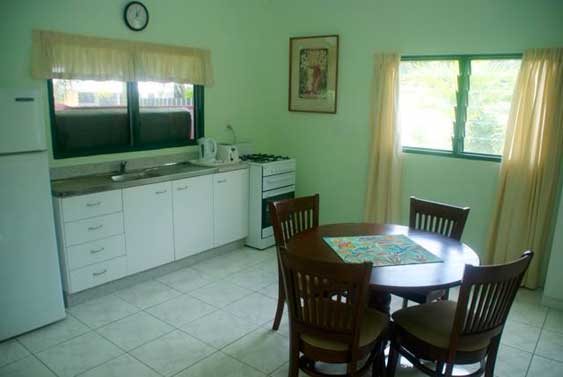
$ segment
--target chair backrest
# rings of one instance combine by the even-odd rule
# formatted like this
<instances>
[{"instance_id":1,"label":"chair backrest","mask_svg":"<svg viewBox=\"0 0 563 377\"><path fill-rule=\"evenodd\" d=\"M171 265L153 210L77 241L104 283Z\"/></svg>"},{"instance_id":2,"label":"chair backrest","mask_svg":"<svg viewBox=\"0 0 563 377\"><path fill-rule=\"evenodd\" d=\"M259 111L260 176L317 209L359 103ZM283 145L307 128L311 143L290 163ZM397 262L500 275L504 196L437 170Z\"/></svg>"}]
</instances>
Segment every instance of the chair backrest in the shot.
<instances>
[{"instance_id":1,"label":"chair backrest","mask_svg":"<svg viewBox=\"0 0 563 377\"><path fill-rule=\"evenodd\" d=\"M479 266L466 265L460 290L452 334L451 347L455 347L460 337L469 337L484 334L492 337L501 333L518 290L524 276L533 257L533 252L527 251L516 261L501 265Z\"/></svg>"},{"instance_id":2,"label":"chair backrest","mask_svg":"<svg viewBox=\"0 0 563 377\"><path fill-rule=\"evenodd\" d=\"M285 246L286 242L297 234L311 228L318 227L319 223L319 194L311 196L272 202L270 204L270 213L274 234L275 241L277 246Z\"/></svg>"},{"instance_id":3,"label":"chair backrest","mask_svg":"<svg viewBox=\"0 0 563 377\"><path fill-rule=\"evenodd\" d=\"M289 253L285 247L281 246L278 250L288 303L290 326L293 336L304 334L319 336L325 339L348 344L351 351L358 348L360 326L367 303L367 297L372 267L371 263L354 264L332 263L305 258Z\"/></svg>"},{"instance_id":4,"label":"chair backrest","mask_svg":"<svg viewBox=\"0 0 563 377\"><path fill-rule=\"evenodd\" d=\"M424 200L411 196L410 199L410 208L409 227L414 229L437 233L454 239L460 241L468 215L470 211L470 207L457 207L442 203Z\"/></svg>"}]
</instances>

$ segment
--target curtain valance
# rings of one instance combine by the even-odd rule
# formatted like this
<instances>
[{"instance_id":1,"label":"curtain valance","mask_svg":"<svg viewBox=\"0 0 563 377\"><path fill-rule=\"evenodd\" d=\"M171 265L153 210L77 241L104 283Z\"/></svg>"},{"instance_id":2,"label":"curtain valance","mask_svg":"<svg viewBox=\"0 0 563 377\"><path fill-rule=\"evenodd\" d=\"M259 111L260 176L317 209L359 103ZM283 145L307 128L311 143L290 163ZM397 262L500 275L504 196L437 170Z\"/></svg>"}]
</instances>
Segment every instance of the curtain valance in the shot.
<instances>
[{"instance_id":1,"label":"curtain valance","mask_svg":"<svg viewBox=\"0 0 563 377\"><path fill-rule=\"evenodd\" d=\"M47 31L33 31L33 44L32 77L38 79L50 79L54 78L65 79L174 82L210 86L213 82L212 68L209 50L178 46L163 45L151 43L102 38Z\"/></svg>"}]
</instances>

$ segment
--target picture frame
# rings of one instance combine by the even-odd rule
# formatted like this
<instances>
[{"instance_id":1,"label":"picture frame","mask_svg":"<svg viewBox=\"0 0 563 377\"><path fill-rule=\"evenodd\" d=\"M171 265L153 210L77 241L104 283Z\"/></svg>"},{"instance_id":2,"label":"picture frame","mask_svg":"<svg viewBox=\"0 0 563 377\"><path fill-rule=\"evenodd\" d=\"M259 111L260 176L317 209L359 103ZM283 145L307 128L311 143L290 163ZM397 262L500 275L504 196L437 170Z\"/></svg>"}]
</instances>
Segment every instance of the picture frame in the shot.
<instances>
[{"instance_id":1,"label":"picture frame","mask_svg":"<svg viewBox=\"0 0 563 377\"><path fill-rule=\"evenodd\" d=\"M288 110L294 112L328 113L333 114L337 112L338 76L339 44L339 35L321 35L317 36L291 37L289 41L289 91Z\"/></svg>"}]
</instances>

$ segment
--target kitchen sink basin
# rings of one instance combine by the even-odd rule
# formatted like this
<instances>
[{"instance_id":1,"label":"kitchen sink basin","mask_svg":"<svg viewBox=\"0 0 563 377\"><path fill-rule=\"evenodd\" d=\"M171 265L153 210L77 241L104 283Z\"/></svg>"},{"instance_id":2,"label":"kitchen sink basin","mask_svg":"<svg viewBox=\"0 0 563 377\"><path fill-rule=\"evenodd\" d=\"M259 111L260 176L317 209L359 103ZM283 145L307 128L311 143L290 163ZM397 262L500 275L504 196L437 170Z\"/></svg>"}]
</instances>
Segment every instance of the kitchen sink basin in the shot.
<instances>
[{"instance_id":1,"label":"kitchen sink basin","mask_svg":"<svg viewBox=\"0 0 563 377\"><path fill-rule=\"evenodd\" d=\"M137 172L125 173L111 176L111 180L115 182L123 182L141 179L153 177L157 176L159 174L155 174L155 172L145 171L140 171L142 172Z\"/></svg>"}]
</instances>

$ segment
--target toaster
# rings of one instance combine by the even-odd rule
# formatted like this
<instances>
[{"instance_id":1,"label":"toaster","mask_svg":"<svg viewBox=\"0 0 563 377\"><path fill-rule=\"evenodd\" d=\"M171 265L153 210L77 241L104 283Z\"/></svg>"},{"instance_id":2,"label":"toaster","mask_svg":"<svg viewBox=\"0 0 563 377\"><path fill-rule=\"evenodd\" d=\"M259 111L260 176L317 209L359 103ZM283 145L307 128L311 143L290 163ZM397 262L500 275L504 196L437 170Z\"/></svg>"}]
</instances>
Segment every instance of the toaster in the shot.
<instances>
[{"instance_id":1,"label":"toaster","mask_svg":"<svg viewBox=\"0 0 563 377\"><path fill-rule=\"evenodd\" d=\"M216 160L223 161L226 163L235 163L240 161L238 149L236 145L232 144L218 144L217 149Z\"/></svg>"}]
</instances>

